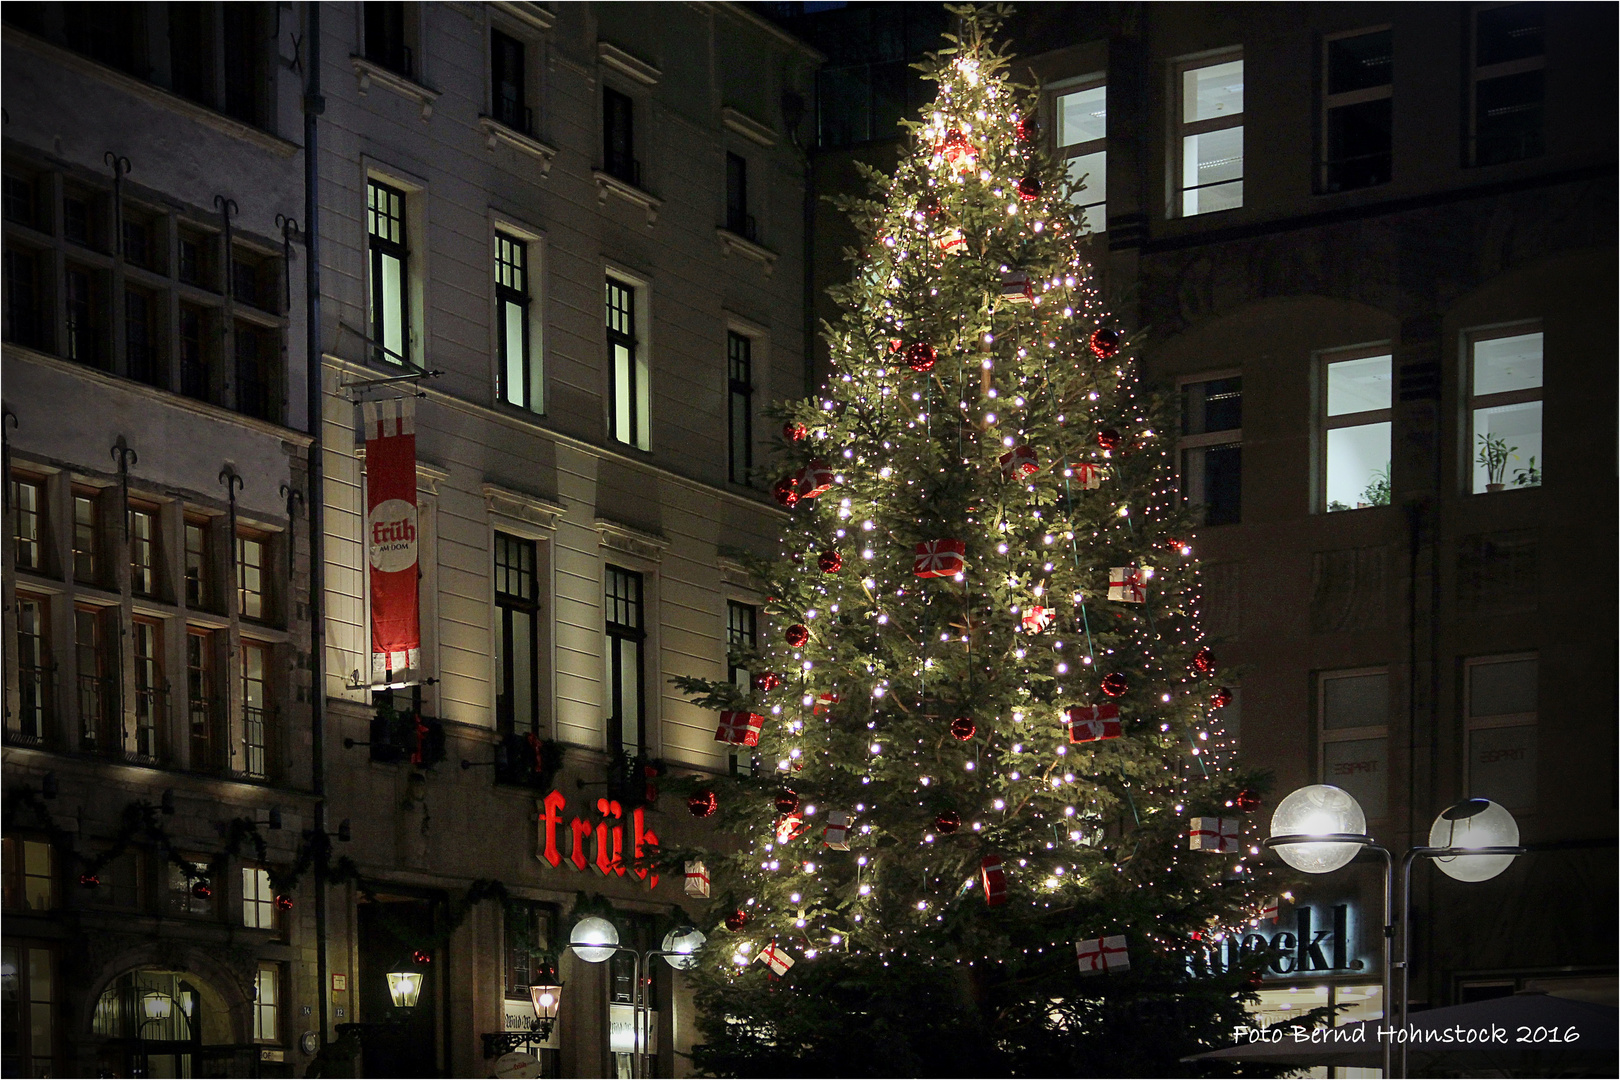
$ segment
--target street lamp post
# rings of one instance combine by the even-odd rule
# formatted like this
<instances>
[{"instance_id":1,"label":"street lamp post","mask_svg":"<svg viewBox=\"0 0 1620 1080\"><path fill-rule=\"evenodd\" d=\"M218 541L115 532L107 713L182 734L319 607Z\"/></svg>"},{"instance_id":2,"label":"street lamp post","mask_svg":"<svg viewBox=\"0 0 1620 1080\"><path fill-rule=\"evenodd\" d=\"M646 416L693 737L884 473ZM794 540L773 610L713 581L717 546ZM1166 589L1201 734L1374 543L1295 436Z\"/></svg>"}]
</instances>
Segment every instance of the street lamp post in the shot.
<instances>
[{"instance_id":1,"label":"street lamp post","mask_svg":"<svg viewBox=\"0 0 1620 1080\"><path fill-rule=\"evenodd\" d=\"M539 981L529 987L530 1000L535 1016L527 1030L507 1031L482 1034L485 1058L496 1058L531 1045L538 1049L549 1039L557 1018L563 985L554 966L547 964L536 973Z\"/></svg>"},{"instance_id":2,"label":"street lamp post","mask_svg":"<svg viewBox=\"0 0 1620 1080\"><path fill-rule=\"evenodd\" d=\"M654 957L662 957L674 968L681 971L695 963L693 955L705 941L704 935L693 927L683 926L671 931L663 940L661 948L642 951L620 945L618 931L608 920L592 916L579 921L570 935L570 947L580 959L593 963L600 963L619 953L629 953L633 960L632 1023L632 1076L639 1079L647 1076L644 1042L651 1041L643 1036L650 1024L650 1009L645 1000L643 972Z\"/></svg>"}]
</instances>

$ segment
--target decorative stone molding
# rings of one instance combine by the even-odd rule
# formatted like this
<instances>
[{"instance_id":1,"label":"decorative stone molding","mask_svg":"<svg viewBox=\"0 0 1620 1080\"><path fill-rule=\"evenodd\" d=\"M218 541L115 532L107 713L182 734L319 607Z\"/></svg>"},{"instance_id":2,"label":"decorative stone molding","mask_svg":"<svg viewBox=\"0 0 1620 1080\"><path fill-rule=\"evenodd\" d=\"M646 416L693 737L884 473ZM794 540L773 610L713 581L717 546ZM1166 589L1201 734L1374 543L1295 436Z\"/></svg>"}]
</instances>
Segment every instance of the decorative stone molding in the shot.
<instances>
[{"instance_id":1,"label":"decorative stone molding","mask_svg":"<svg viewBox=\"0 0 1620 1080\"><path fill-rule=\"evenodd\" d=\"M723 256L729 256L734 253L763 264L765 277L771 277L778 254L766 248L724 228L717 228L717 234Z\"/></svg>"},{"instance_id":2,"label":"decorative stone molding","mask_svg":"<svg viewBox=\"0 0 1620 1080\"><path fill-rule=\"evenodd\" d=\"M422 121L427 121L431 118L434 104L440 96L439 92L428 88L405 76L358 55L351 55L350 60L357 78L359 92L362 96L368 93L373 84L382 86L408 99L416 101L420 105Z\"/></svg>"},{"instance_id":3,"label":"decorative stone molding","mask_svg":"<svg viewBox=\"0 0 1620 1080\"><path fill-rule=\"evenodd\" d=\"M541 177L548 176L552 158L558 153L557 149L530 136L507 126L487 115L480 115L477 122L485 134L486 149L493 152L501 142L538 160Z\"/></svg>"},{"instance_id":4,"label":"decorative stone molding","mask_svg":"<svg viewBox=\"0 0 1620 1080\"><path fill-rule=\"evenodd\" d=\"M486 482L480 488L489 514L515 520L549 531L555 531L558 518L565 512L565 507L560 503L544 497L506 489Z\"/></svg>"},{"instance_id":5,"label":"decorative stone molding","mask_svg":"<svg viewBox=\"0 0 1620 1080\"><path fill-rule=\"evenodd\" d=\"M597 186L599 204L605 205L610 194L645 210L649 228L656 223L662 201L649 193L601 170L593 170L592 174Z\"/></svg>"},{"instance_id":6,"label":"decorative stone molding","mask_svg":"<svg viewBox=\"0 0 1620 1080\"><path fill-rule=\"evenodd\" d=\"M438 484L449 477L449 471L431 463L418 459L416 467L418 489L426 491L429 495L438 496Z\"/></svg>"},{"instance_id":7,"label":"decorative stone molding","mask_svg":"<svg viewBox=\"0 0 1620 1080\"><path fill-rule=\"evenodd\" d=\"M721 108L721 119L725 128L764 147L774 146L778 137L776 132L768 125L752 118L730 106Z\"/></svg>"},{"instance_id":8,"label":"decorative stone molding","mask_svg":"<svg viewBox=\"0 0 1620 1080\"><path fill-rule=\"evenodd\" d=\"M721 578L724 585L733 589L753 593L758 593L758 583L754 580L747 567L740 557L742 553L722 546L717 553L717 565L721 572Z\"/></svg>"},{"instance_id":9,"label":"decorative stone molding","mask_svg":"<svg viewBox=\"0 0 1620 1080\"><path fill-rule=\"evenodd\" d=\"M651 562L660 562L663 553L669 546L669 541L662 535L598 517L593 523L601 538L602 545L610 550L616 551Z\"/></svg>"},{"instance_id":10,"label":"decorative stone molding","mask_svg":"<svg viewBox=\"0 0 1620 1080\"><path fill-rule=\"evenodd\" d=\"M601 63L615 71L643 85L650 86L656 84L661 77L660 69L605 41L598 41L598 56Z\"/></svg>"},{"instance_id":11,"label":"decorative stone molding","mask_svg":"<svg viewBox=\"0 0 1620 1080\"><path fill-rule=\"evenodd\" d=\"M555 26L555 15L534 2L496 2L491 6L497 11L537 31L544 32L550 31Z\"/></svg>"}]
</instances>

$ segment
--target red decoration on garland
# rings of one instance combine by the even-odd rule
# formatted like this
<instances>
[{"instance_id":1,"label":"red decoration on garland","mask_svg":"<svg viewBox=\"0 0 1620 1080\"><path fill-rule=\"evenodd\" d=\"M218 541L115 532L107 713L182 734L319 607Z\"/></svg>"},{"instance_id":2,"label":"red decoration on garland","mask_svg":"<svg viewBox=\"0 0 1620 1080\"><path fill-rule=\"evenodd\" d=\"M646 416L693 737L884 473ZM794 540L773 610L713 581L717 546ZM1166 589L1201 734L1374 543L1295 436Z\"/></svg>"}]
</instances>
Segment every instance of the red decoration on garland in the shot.
<instances>
[{"instance_id":1,"label":"red decoration on garland","mask_svg":"<svg viewBox=\"0 0 1620 1080\"><path fill-rule=\"evenodd\" d=\"M949 730L952 736L961 741L966 741L972 738L976 732L976 726L973 720L967 717L958 717L951 722Z\"/></svg>"},{"instance_id":2,"label":"red decoration on garland","mask_svg":"<svg viewBox=\"0 0 1620 1080\"><path fill-rule=\"evenodd\" d=\"M1100 360L1106 361L1112 359L1118 352L1124 336L1117 329L1102 327L1093 331L1088 340L1089 347L1095 356Z\"/></svg>"},{"instance_id":3,"label":"red decoration on garland","mask_svg":"<svg viewBox=\"0 0 1620 1080\"><path fill-rule=\"evenodd\" d=\"M789 421L783 425L782 432L784 439L790 442L794 442L804 439L808 433L806 426L800 423Z\"/></svg>"},{"instance_id":4,"label":"red decoration on garland","mask_svg":"<svg viewBox=\"0 0 1620 1080\"><path fill-rule=\"evenodd\" d=\"M938 833L948 835L957 831L961 824L961 816L955 811L948 810L940 812L936 817L935 824Z\"/></svg>"},{"instance_id":5,"label":"red decoration on garland","mask_svg":"<svg viewBox=\"0 0 1620 1080\"><path fill-rule=\"evenodd\" d=\"M86 873L80 875L78 882L82 887L93 890L99 888L100 884L99 877L92 874Z\"/></svg>"},{"instance_id":6,"label":"red decoration on garland","mask_svg":"<svg viewBox=\"0 0 1620 1080\"><path fill-rule=\"evenodd\" d=\"M1211 694L1210 703L1213 708L1223 708L1231 702L1233 696L1230 690L1224 687L1219 687Z\"/></svg>"},{"instance_id":7,"label":"red decoration on garland","mask_svg":"<svg viewBox=\"0 0 1620 1080\"><path fill-rule=\"evenodd\" d=\"M740 931L745 926L748 921L749 917L743 910L738 909L725 916L724 920L724 924L727 929L734 932Z\"/></svg>"},{"instance_id":8,"label":"red decoration on garland","mask_svg":"<svg viewBox=\"0 0 1620 1080\"><path fill-rule=\"evenodd\" d=\"M1250 813L1262 806L1263 801L1259 793L1252 789L1245 788L1237 793L1233 800L1233 805L1243 813Z\"/></svg>"},{"instance_id":9,"label":"red decoration on garland","mask_svg":"<svg viewBox=\"0 0 1620 1080\"><path fill-rule=\"evenodd\" d=\"M751 680L753 689L759 692L768 693L776 689L782 682L781 678L776 672L766 671L754 675Z\"/></svg>"},{"instance_id":10,"label":"red decoration on garland","mask_svg":"<svg viewBox=\"0 0 1620 1080\"><path fill-rule=\"evenodd\" d=\"M810 635L808 628L801 624L795 624L784 630L784 640L792 647L798 648L803 646L808 642Z\"/></svg>"},{"instance_id":11,"label":"red decoration on garland","mask_svg":"<svg viewBox=\"0 0 1620 1080\"><path fill-rule=\"evenodd\" d=\"M1206 646L1199 649L1192 658L1192 667L1201 674L1210 674L1214 668L1214 657L1212 651Z\"/></svg>"},{"instance_id":12,"label":"red decoration on garland","mask_svg":"<svg viewBox=\"0 0 1620 1080\"><path fill-rule=\"evenodd\" d=\"M702 789L689 796L687 803L689 811L695 818L706 818L715 813L718 807L718 798L712 790Z\"/></svg>"},{"instance_id":13,"label":"red decoration on garland","mask_svg":"<svg viewBox=\"0 0 1620 1080\"><path fill-rule=\"evenodd\" d=\"M918 200L917 210L927 218L936 219L943 215L944 211L943 205L938 196L932 193L926 193Z\"/></svg>"},{"instance_id":14,"label":"red decoration on garland","mask_svg":"<svg viewBox=\"0 0 1620 1080\"><path fill-rule=\"evenodd\" d=\"M784 789L775 796L775 805L778 811L783 814L792 814L798 810L800 803L799 795L790 790Z\"/></svg>"},{"instance_id":15,"label":"red decoration on garland","mask_svg":"<svg viewBox=\"0 0 1620 1080\"><path fill-rule=\"evenodd\" d=\"M915 372L923 373L931 370L937 362L938 357L937 350L931 345L926 342L918 341L908 346L905 351L905 362Z\"/></svg>"},{"instance_id":16,"label":"red decoration on garland","mask_svg":"<svg viewBox=\"0 0 1620 1080\"><path fill-rule=\"evenodd\" d=\"M192 887L191 892L194 897L205 900L211 898L212 894L212 888L204 881L197 881Z\"/></svg>"},{"instance_id":17,"label":"red decoration on garland","mask_svg":"<svg viewBox=\"0 0 1620 1080\"><path fill-rule=\"evenodd\" d=\"M413 960L420 965L430 964L432 961L432 957L430 953L424 950L415 950L412 955Z\"/></svg>"},{"instance_id":18,"label":"red decoration on garland","mask_svg":"<svg viewBox=\"0 0 1620 1080\"><path fill-rule=\"evenodd\" d=\"M1109 428L1098 432L1096 438L1099 446L1106 451L1111 451L1117 448L1122 440L1118 430Z\"/></svg>"},{"instance_id":19,"label":"red decoration on garland","mask_svg":"<svg viewBox=\"0 0 1620 1080\"><path fill-rule=\"evenodd\" d=\"M1111 672L1102 679L1101 686L1102 692L1111 697L1120 697L1128 690L1128 682L1123 674L1116 672Z\"/></svg>"},{"instance_id":20,"label":"red decoration on garland","mask_svg":"<svg viewBox=\"0 0 1620 1080\"><path fill-rule=\"evenodd\" d=\"M785 477L776 482L772 489L772 495L779 504L788 508L794 507L800 500L797 477Z\"/></svg>"},{"instance_id":21,"label":"red decoration on garland","mask_svg":"<svg viewBox=\"0 0 1620 1080\"><path fill-rule=\"evenodd\" d=\"M274 907L280 911L290 911L294 906L294 901L292 897L284 894L277 894L274 898Z\"/></svg>"},{"instance_id":22,"label":"red decoration on garland","mask_svg":"<svg viewBox=\"0 0 1620 1080\"><path fill-rule=\"evenodd\" d=\"M836 573L842 568L843 562L841 554L834 550L822 551L818 557L818 564L821 570L826 573Z\"/></svg>"},{"instance_id":23,"label":"red decoration on garland","mask_svg":"<svg viewBox=\"0 0 1620 1080\"><path fill-rule=\"evenodd\" d=\"M1042 189L1039 179L1032 175L1021 178L1017 185L1017 194L1022 201L1030 202L1038 198Z\"/></svg>"}]
</instances>

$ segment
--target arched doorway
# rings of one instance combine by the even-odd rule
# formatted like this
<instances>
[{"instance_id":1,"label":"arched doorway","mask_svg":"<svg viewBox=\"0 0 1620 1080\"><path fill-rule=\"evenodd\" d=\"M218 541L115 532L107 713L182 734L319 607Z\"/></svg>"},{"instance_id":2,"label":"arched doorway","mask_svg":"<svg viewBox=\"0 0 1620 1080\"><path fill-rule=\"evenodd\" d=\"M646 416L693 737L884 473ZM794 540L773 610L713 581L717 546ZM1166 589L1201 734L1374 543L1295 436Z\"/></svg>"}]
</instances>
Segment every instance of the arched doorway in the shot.
<instances>
[{"instance_id":1,"label":"arched doorway","mask_svg":"<svg viewBox=\"0 0 1620 1080\"><path fill-rule=\"evenodd\" d=\"M101 1050L102 1066L118 1076L171 1078L248 1076L257 1075L255 1047L236 1045L229 1005L209 983L187 971L146 968L127 971L110 981L97 1001L91 1021L91 1033L103 1040Z\"/></svg>"}]
</instances>

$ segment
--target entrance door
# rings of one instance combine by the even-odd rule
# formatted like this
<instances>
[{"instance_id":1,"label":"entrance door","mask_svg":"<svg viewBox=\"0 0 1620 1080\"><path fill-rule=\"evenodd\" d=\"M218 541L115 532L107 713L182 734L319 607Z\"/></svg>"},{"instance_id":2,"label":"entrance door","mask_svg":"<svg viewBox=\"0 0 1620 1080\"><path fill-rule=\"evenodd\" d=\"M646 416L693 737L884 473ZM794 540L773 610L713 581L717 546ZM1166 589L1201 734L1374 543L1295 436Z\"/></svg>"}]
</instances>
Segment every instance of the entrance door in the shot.
<instances>
[{"instance_id":1,"label":"entrance door","mask_svg":"<svg viewBox=\"0 0 1620 1080\"><path fill-rule=\"evenodd\" d=\"M362 1075L366 1077L410 1078L447 1076L440 1035L442 1020L444 948L429 950L426 964L414 959L413 952L432 936L442 914L442 900L390 895L358 903L359 960L357 1000L362 1023L388 1025L384 1028L368 1027L362 1030ZM419 1003L407 1013L395 1012L390 995L387 974L403 967L423 973Z\"/></svg>"}]
</instances>

